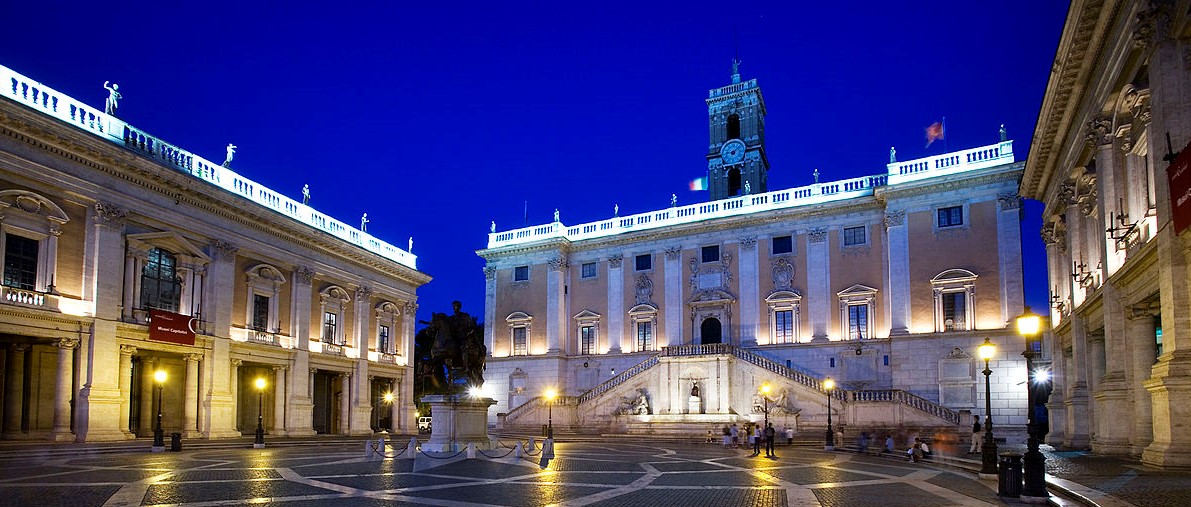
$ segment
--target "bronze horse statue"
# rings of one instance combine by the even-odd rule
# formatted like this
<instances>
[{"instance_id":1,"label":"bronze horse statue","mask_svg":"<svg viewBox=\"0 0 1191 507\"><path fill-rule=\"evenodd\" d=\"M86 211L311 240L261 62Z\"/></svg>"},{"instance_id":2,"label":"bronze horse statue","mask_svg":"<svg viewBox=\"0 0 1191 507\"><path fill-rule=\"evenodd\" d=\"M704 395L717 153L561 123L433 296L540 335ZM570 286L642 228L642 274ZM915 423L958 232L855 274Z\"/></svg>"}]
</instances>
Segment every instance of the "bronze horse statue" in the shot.
<instances>
[{"instance_id":1,"label":"bronze horse statue","mask_svg":"<svg viewBox=\"0 0 1191 507\"><path fill-rule=\"evenodd\" d=\"M486 348L484 344L482 331L468 314L460 311L456 302L456 314L449 316L443 313L433 313L427 328L434 337L430 355L432 366L436 371L441 371L445 368L449 373L449 380L453 382L456 378L465 377L469 386L479 386L483 385L483 371L485 367Z\"/></svg>"}]
</instances>

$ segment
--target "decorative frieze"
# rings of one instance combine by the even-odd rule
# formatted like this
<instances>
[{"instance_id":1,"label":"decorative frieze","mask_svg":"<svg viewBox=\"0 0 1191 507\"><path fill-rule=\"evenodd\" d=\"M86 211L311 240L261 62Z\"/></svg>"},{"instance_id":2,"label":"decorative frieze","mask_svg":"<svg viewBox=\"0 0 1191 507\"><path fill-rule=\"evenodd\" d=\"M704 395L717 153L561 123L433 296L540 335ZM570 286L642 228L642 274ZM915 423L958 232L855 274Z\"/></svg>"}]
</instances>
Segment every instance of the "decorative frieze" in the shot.
<instances>
[{"instance_id":1,"label":"decorative frieze","mask_svg":"<svg viewBox=\"0 0 1191 507\"><path fill-rule=\"evenodd\" d=\"M828 232L827 228L823 227L819 227L813 228L807 230L808 241L811 243L821 243L826 241Z\"/></svg>"},{"instance_id":2,"label":"decorative frieze","mask_svg":"<svg viewBox=\"0 0 1191 507\"><path fill-rule=\"evenodd\" d=\"M884 217L884 224L886 228L889 228L904 225L906 213L905 210L887 210Z\"/></svg>"}]
</instances>

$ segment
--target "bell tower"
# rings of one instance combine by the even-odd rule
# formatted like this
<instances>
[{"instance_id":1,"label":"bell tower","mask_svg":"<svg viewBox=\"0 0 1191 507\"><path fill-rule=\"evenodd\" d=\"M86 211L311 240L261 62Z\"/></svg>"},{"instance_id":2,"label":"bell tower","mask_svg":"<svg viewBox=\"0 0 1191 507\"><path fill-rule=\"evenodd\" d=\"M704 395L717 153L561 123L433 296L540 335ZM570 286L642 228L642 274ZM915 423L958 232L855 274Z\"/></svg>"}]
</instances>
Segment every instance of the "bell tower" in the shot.
<instances>
[{"instance_id":1,"label":"bell tower","mask_svg":"<svg viewBox=\"0 0 1191 507\"><path fill-rule=\"evenodd\" d=\"M764 134L765 104L756 80L741 81L738 67L741 61L733 59L731 84L710 90L706 101L709 115L709 145L707 153L708 169L707 181L711 200L718 200L749 194L767 192L767 172L769 167L765 151Z\"/></svg>"}]
</instances>

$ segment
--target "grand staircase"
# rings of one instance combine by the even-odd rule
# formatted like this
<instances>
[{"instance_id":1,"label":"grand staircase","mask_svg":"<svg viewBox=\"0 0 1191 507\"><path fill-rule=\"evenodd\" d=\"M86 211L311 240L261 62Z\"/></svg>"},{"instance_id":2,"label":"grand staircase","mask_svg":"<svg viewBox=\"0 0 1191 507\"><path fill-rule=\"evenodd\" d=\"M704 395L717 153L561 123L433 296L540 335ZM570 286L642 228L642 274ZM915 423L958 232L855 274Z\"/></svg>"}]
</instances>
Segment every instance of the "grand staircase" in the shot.
<instances>
[{"instance_id":1,"label":"grand staircase","mask_svg":"<svg viewBox=\"0 0 1191 507\"><path fill-rule=\"evenodd\" d=\"M501 418L500 426L505 429L531 429L545 422L542 412L551 409L556 426L565 425L567 418L577 424L577 431L592 433L608 431L619 419L621 429L636 433L645 428L647 433L664 432L660 426L675 425L674 430L689 431L692 422L705 427L747 420L747 415L732 413L645 417L620 415L596 410L630 393L629 384L639 384L650 375L659 374L658 365L666 358L709 356L729 356L741 363L765 370L780 377L805 395L800 401L826 405L827 395L832 397L833 414L852 414L856 418L846 421L840 418L836 423L885 428L911 420L914 427L956 427L961 421L957 412L914 394L899 389L869 390L849 390L837 388L828 393L821 379L809 373L783 365L751 351L730 344L673 345L576 397L559 397L550 408L543 397L536 397L511 410ZM814 421L803 426L815 426ZM872 414L884 414L876 418Z\"/></svg>"}]
</instances>

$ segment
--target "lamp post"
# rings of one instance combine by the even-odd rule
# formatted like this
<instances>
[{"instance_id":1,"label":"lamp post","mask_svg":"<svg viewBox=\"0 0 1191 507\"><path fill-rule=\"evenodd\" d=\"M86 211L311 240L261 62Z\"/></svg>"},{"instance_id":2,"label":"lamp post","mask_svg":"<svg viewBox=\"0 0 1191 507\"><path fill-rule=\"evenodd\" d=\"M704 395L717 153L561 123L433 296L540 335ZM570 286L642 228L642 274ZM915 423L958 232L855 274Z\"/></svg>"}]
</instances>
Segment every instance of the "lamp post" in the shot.
<instances>
[{"instance_id":1,"label":"lamp post","mask_svg":"<svg viewBox=\"0 0 1191 507\"><path fill-rule=\"evenodd\" d=\"M162 409L163 387L164 383L167 378L167 374L165 370L160 369L154 372L154 379L157 385L158 397L156 424L153 433L153 442L152 446L154 452L159 452L164 451L164 438L162 426Z\"/></svg>"},{"instance_id":2,"label":"lamp post","mask_svg":"<svg viewBox=\"0 0 1191 507\"><path fill-rule=\"evenodd\" d=\"M979 357L984 360L985 366L983 373L985 377L986 419L984 439L982 450L982 467L979 473L983 476L994 476L998 475L997 462L997 447L994 439L991 409L991 397L990 380L991 370L989 366L989 362L996 352L996 346L986 337L985 342L978 347Z\"/></svg>"},{"instance_id":3,"label":"lamp post","mask_svg":"<svg viewBox=\"0 0 1191 507\"><path fill-rule=\"evenodd\" d=\"M1017 332L1025 338L1026 348L1022 355L1026 358L1027 378L1027 406L1028 410L1027 429L1028 436L1026 453L1023 458L1024 487L1021 493L1023 497L1031 497L1045 500L1049 495L1045 485L1045 457L1039 450L1040 441L1045 437L1046 431L1036 418L1036 409L1035 388L1038 381L1033 362L1035 355L1034 344L1039 342L1042 319L1027 306L1023 314L1016 319Z\"/></svg>"},{"instance_id":4,"label":"lamp post","mask_svg":"<svg viewBox=\"0 0 1191 507\"><path fill-rule=\"evenodd\" d=\"M383 399L386 405L389 405L390 409L390 415L392 412L392 404L394 399L394 395L391 390L383 395ZM395 419L394 421L391 414L390 416L389 432L392 433L396 425ZM379 425L379 415L378 417L378 427Z\"/></svg>"},{"instance_id":5,"label":"lamp post","mask_svg":"<svg viewBox=\"0 0 1191 507\"><path fill-rule=\"evenodd\" d=\"M553 389L546 389L545 395L548 405L548 414L547 439L553 439L552 416L552 406L557 395L557 391Z\"/></svg>"},{"instance_id":6,"label":"lamp post","mask_svg":"<svg viewBox=\"0 0 1191 507\"><path fill-rule=\"evenodd\" d=\"M834 380L829 377L823 381L823 387L827 394L827 427L825 435L825 450L834 450L834 434L832 426L832 412L831 405L832 391L835 386Z\"/></svg>"},{"instance_id":7,"label":"lamp post","mask_svg":"<svg viewBox=\"0 0 1191 507\"><path fill-rule=\"evenodd\" d=\"M254 448L265 448L263 424L263 391L266 385L266 380L262 377L258 377L255 381L255 386L258 391L258 424L255 435Z\"/></svg>"},{"instance_id":8,"label":"lamp post","mask_svg":"<svg viewBox=\"0 0 1191 507\"><path fill-rule=\"evenodd\" d=\"M761 394L763 401L764 424L763 428L768 428L768 401L769 403L768 395L772 389L769 383L765 383L760 386L759 390Z\"/></svg>"}]
</instances>

